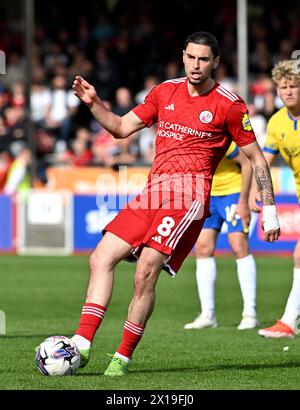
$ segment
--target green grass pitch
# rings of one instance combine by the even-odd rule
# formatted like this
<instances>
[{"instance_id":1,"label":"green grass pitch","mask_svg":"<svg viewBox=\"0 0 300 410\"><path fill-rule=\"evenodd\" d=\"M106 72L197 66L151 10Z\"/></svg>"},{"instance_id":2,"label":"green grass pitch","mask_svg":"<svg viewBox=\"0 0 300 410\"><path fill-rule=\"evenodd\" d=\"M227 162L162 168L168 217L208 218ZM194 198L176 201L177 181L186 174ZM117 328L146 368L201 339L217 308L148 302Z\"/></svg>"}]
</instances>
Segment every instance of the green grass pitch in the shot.
<instances>
[{"instance_id":1,"label":"green grass pitch","mask_svg":"<svg viewBox=\"0 0 300 410\"><path fill-rule=\"evenodd\" d=\"M242 305L233 257L217 257L219 271L216 293L218 328L203 330L184 330L183 325L194 318L199 310L195 282L193 257L187 259L175 280L163 272L158 280L156 306L142 340L135 353L130 372L126 378L116 380L103 377L109 359L105 353L113 353L119 344L127 311L127 307L132 295L133 264L121 263L117 269L113 297L102 326L96 336L90 362L86 368L80 370L73 376L59 378L42 376L35 368L34 348L49 335L61 335L71 336L78 322L88 279L88 256L58 257L34 257L0 256L0 310L5 311L7 319L7 336L0 336L0 390L11 389L45 390L50 389L148 390L153 389L163 390L240 389L300 389L300 350L299 337L292 340L267 340L257 335L257 330L239 331L235 328L240 321ZM273 323L275 318L281 317L291 286L293 264L291 258L269 257L257 257L258 273L258 315L263 327ZM284 345L289 345L289 351L283 351Z\"/></svg>"}]
</instances>

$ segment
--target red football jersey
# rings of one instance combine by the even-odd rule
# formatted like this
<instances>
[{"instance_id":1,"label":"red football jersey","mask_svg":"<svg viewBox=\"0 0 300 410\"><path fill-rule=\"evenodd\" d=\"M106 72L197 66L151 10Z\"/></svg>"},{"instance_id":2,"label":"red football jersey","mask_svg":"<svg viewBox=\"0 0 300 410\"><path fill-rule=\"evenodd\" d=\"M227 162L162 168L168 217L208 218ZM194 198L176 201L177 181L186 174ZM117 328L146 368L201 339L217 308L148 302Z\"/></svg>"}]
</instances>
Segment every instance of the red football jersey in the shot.
<instances>
[{"instance_id":1,"label":"red football jersey","mask_svg":"<svg viewBox=\"0 0 300 410\"><path fill-rule=\"evenodd\" d=\"M157 124L156 137L156 155L149 176L150 181L161 175L179 175L202 176L204 183L204 202L207 208L213 175L220 161L225 154L232 140L239 146L250 144L256 139L249 120L247 107L242 99L235 94L225 89L218 83L208 92L199 96L191 96L188 91L186 78L180 78L164 82L153 88L146 97L144 102L132 110L148 128L155 123Z\"/></svg>"}]
</instances>

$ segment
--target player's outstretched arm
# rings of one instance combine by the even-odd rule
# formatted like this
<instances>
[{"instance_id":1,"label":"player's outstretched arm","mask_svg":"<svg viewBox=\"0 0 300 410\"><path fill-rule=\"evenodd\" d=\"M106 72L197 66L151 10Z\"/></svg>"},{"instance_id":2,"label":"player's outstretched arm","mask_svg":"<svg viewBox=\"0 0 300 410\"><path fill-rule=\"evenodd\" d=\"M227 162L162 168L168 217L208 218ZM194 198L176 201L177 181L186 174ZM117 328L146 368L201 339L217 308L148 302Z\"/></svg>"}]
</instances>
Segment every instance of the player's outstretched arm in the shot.
<instances>
[{"instance_id":1,"label":"player's outstretched arm","mask_svg":"<svg viewBox=\"0 0 300 410\"><path fill-rule=\"evenodd\" d=\"M94 87L81 76L76 76L72 87L76 96L81 99L81 101L89 107L96 120L116 138L119 139L126 138L135 132L146 126L132 111L121 117L108 110L103 101L99 97Z\"/></svg>"},{"instance_id":2,"label":"player's outstretched arm","mask_svg":"<svg viewBox=\"0 0 300 410\"><path fill-rule=\"evenodd\" d=\"M264 235L264 240L268 242L273 242L279 238L280 234L280 229L276 211L274 194L272 181L269 167L260 148L256 142L254 142L245 146L241 147L242 150L251 161L257 186L262 198L263 208L263 218L262 216Z\"/></svg>"}]
</instances>

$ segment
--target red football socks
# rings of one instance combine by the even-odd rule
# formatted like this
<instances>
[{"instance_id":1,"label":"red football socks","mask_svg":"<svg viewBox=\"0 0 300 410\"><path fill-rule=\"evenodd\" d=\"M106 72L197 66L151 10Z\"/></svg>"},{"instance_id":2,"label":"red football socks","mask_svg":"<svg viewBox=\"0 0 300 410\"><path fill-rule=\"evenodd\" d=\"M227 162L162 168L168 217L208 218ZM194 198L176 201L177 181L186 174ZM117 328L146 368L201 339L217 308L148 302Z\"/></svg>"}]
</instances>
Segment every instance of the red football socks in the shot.
<instances>
[{"instance_id":1,"label":"red football socks","mask_svg":"<svg viewBox=\"0 0 300 410\"><path fill-rule=\"evenodd\" d=\"M144 327L140 325L137 325L127 320L124 325L123 338L121 343L117 351L117 353L118 353L130 359L132 355L144 332Z\"/></svg>"},{"instance_id":2,"label":"red football socks","mask_svg":"<svg viewBox=\"0 0 300 410\"><path fill-rule=\"evenodd\" d=\"M93 303L85 303L82 309L82 313L79 325L77 330L75 334L79 335L92 342L96 332L100 325L105 314L106 308L100 305Z\"/></svg>"}]
</instances>

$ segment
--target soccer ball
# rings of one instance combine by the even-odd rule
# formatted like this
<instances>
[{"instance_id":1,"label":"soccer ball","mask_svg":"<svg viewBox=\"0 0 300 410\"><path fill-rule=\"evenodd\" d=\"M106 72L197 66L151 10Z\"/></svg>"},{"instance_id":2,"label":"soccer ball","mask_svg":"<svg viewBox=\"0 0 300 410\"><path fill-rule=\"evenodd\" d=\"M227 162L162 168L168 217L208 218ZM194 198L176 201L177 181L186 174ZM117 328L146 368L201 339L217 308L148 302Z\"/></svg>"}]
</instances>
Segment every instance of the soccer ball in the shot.
<instances>
[{"instance_id":1,"label":"soccer ball","mask_svg":"<svg viewBox=\"0 0 300 410\"><path fill-rule=\"evenodd\" d=\"M46 339L40 344L36 350L36 364L38 369L43 375L50 376L62 376L74 374L80 364L80 353L78 348L74 342L65 336L53 336Z\"/></svg>"}]
</instances>

